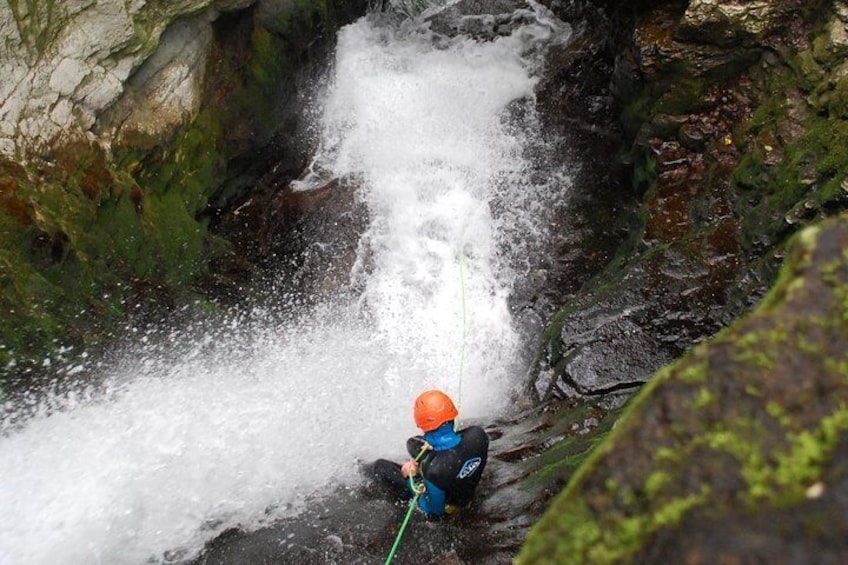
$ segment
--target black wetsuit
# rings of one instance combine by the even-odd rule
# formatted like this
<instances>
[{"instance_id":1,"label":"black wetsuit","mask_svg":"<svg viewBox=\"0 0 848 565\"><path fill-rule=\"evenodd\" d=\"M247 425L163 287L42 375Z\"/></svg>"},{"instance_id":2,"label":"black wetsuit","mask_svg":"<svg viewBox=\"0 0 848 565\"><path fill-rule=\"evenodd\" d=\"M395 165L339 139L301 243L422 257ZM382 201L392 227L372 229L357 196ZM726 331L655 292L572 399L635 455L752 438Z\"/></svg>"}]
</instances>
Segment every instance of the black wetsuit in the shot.
<instances>
[{"instance_id":1,"label":"black wetsuit","mask_svg":"<svg viewBox=\"0 0 848 565\"><path fill-rule=\"evenodd\" d=\"M413 458L418 457L425 441L431 446L419 460L419 474L424 477L425 490L419 501L419 505L423 511L429 515L439 516L446 512L446 507L459 507L467 505L470 501L486 467L489 439L484 430L476 426L470 426L455 434L452 429L452 422L432 432L411 438L407 442L407 450ZM374 466L374 473L385 483L389 483L399 495L404 498L411 496L408 483L400 473L400 465L386 460L378 460Z\"/></svg>"}]
</instances>

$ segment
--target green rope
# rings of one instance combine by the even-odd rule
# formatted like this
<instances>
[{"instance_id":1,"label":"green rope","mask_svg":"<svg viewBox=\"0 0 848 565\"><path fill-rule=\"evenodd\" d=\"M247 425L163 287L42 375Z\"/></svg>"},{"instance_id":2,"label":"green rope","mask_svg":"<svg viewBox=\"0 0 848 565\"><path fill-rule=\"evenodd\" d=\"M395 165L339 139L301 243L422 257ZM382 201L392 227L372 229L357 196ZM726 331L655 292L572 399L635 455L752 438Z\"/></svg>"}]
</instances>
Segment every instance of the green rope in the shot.
<instances>
[{"instance_id":1,"label":"green rope","mask_svg":"<svg viewBox=\"0 0 848 565\"><path fill-rule=\"evenodd\" d=\"M459 371L459 387L457 399L457 409L461 408L462 400L462 386L465 358L467 328L466 319L466 288L464 270L464 253L460 251L459 262L460 285L461 295L461 310L462 332ZM455 426L458 428L458 420Z\"/></svg>"},{"instance_id":2,"label":"green rope","mask_svg":"<svg viewBox=\"0 0 848 565\"><path fill-rule=\"evenodd\" d=\"M457 398L457 408L461 407L462 399L462 385L465 360L466 338L467 333L466 314L466 288L464 272L464 253L460 253L459 260L459 266L461 298L462 341L461 345L459 369L459 388ZM404 532L414 510L417 502L423 490L423 483L420 490L416 487L412 477L409 477L410 485L415 494L411 501L408 509L389 554L384 565L390 564L398 548ZM430 446L425 443L418 455L415 458L415 462L419 460ZM459 420L455 419L455 429L459 429Z\"/></svg>"},{"instance_id":3,"label":"green rope","mask_svg":"<svg viewBox=\"0 0 848 565\"><path fill-rule=\"evenodd\" d=\"M464 253L460 252L459 263L461 307L462 334L459 369L459 388L457 398L457 408L461 407L462 399L462 385L464 369L467 331L466 316L466 288L464 272ZM423 483L420 490L416 487L412 477L409 477L410 485L415 494L413 498L410 502L409 507L390 551L387 557L384 565L389 565L392 561L396 553L403 535L420 496L423 491ZM415 462L419 460L429 447L426 443L419 453L415 458ZM455 420L455 429L459 430L459 419Z\"/></svg>"},{"instance_id":4,"label":"green rope","mask_svg":"<svg viewBox=\"0 0 848 565\"><path fill-rule=\"evenodd\" d=\"M410 484L415 494L410 502L409 507L390 551L387 557L384 565L389 565L392 561L396 553L405 530L419 498L423 490L423 483L420 490L415 486L412 477L409 478Z\"/></svg>"},{"instance_id":5,"label":"green rope","mask_svg":"<svg viewBox=\"0 0 848 565\"><path fill-rule=\"evenodd\" d=\"M390 552L387 557L384 565L388 565L392 560L399 546L400 541L417 502L420 496L424 491L424 486L423 479L417 488L414 482L414 478L410 475L409 480L410 487L415 494L410 503L409 508L403 521ZM431 446L425 441L421 449L414 459L417 463Z\"/></svg>"}]
</instances>

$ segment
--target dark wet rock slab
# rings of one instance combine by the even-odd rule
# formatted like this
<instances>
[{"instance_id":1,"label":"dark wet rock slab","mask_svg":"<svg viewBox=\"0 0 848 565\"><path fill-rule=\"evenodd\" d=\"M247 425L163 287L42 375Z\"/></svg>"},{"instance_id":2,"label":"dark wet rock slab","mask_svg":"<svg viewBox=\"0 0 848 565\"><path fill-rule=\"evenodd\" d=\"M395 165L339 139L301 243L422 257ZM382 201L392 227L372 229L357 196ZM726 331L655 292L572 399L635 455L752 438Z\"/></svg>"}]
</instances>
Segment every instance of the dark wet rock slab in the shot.
<instances>
[{"instance_id":1,"label":"dark wet rock slab","mask_svg":"<svg viewBox=\"0 0 848 565\"><path fill-rule=\"evenodd\" d=\"M526 1L518 0L462 0L449 5L426 18L433 32L446 36L453 36L461 34L468 34L479 37L492 38L502 35L508 35L518 26L529 21Z\"/></svg>"},{"instance_id":2,"label":"dark wet rock slab","mask_svg":"<svg viewBox=\"0 0 848 565\"><path fill-rule=\"evenodd\" d=\"M272 174L261 180L260 189L226 218L226 229L237 234L243 253L251 257L262 266L266 282L257 286L277 293L280 281L284 281L284 292L301 304L339 293L349 287L360 239L367 226L368 218L366 207L356 194L360 184L352 179L332 179L308 190L297 190L291 187L289 176L278 177Z\"/></svg>"}]
</instances>

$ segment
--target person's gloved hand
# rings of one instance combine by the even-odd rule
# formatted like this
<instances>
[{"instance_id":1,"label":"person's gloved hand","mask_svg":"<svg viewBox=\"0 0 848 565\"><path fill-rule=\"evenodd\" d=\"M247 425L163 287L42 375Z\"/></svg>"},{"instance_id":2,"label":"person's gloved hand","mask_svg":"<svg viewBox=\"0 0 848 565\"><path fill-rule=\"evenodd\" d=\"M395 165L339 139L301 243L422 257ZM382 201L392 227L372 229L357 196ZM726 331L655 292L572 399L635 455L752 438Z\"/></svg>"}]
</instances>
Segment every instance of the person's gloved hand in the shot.
<instances>
[{"instance_id":1,"label":"person's gloved hand","mask_svg":"<svg viewBox=\"0 0 848 565\"><path fill-rule=\"evenodd\" d=\"M415 460L411 459L402 465L401 469L401 473L404 478L408 478L417 475L419 466Z\"/></svg>"}]
</instances>

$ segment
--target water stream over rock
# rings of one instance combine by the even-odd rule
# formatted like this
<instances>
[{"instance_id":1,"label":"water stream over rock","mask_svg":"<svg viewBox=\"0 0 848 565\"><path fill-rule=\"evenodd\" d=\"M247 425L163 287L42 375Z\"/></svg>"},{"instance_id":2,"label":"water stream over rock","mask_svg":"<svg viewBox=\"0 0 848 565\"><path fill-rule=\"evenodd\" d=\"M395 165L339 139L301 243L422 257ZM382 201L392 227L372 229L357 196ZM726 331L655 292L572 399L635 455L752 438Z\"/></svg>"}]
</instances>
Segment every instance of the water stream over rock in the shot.
<instances>
[{"instance_id":1,"label":"water stream over rock","mask_svg":"<svg viewBox=\"0 0 848 565\"><path fill-rule=\"evenodd\" d=\"M356 484L356 461L381 456L401 456L405 437L415 432L409 413L412 399L425 387L441 387L458 398L464 418L490 418L509 412L532 348L510 303L515 285L533 276L549 236L548 227L569 183L567 169L539 174L545 144L540 135L534 94L546 45L566 42L571 29L533 2L503 20L511 25L483 40L435 34L419 22L367 17L341 30L329 88L318 105L320 142L311 173L292 188L308 191L336 179L355 188L355 201L366 217L349 278L326 295L311 296L307 309L282 305L294 313L279 325L275 303L261 306L214 329L178 329L106 368L98 389L52 399L24 419L7 412L0 435L0 540L0 562L5 564L170 562L194 558L208 541L233 528L252 530L306 510L303 528L315 527L321 494L336 484ZM307 251L319 255L324 245L320 232Z\"/></svg>"}]
</instances>

